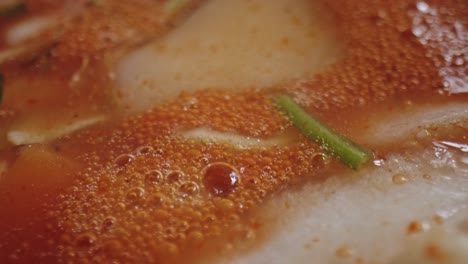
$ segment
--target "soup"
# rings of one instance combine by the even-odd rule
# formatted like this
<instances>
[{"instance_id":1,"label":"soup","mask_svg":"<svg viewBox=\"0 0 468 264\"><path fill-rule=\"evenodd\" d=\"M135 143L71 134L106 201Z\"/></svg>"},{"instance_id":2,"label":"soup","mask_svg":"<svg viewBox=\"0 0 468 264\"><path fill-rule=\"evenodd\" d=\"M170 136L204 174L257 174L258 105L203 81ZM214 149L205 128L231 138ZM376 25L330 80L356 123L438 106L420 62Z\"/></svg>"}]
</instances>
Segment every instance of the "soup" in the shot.
<instances>
[{"instance_id":1,"label":"soup","mask_svg":"<svg viewBox=\"0 0 468 264\"><path fill-rule=\"evenodd\" d=\"M285 263L393 263L435 261L442 263L463 263L467 258L468 144L467 137L467 3L463 1L306 1L219 0L201 1L40 1L0 1L0 71L2 78L0 181L0 258L3 263ZM347 168L345 159L314 140L276 106L271 97L279 93L289 95L303 110L373 154L357 171Z\"/></svg>"}]
</instances>

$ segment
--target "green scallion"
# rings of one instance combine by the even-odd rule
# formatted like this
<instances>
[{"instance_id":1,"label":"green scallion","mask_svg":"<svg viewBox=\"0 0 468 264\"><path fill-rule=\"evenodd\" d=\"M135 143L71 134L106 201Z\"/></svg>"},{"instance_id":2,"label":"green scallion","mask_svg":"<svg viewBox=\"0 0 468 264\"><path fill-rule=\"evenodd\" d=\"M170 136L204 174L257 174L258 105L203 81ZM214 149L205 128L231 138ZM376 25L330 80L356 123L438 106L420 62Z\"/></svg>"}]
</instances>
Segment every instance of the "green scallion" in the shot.
<instances>
[{"instance_id":1,"label":"green scallion","mask_svg":"<svg viewBox=\"0 0 468 264\"><path fill-rule=\"evenodd\" d=\"M289 118L296 127L308 138L321 145L321 148L338 159L353 170L357 170L361 167L373 157L372 152L364 148L359 146L350 140L336 132L332 129L315 118L298 105L292 98L287 95L281 94L277 94L272 97L274 103L278 106L280 110L287 114Z\"/></svg>"},{"instance_id":2,"label":"green scallion","mask_svg":"<svg viewBox=\"0 0 468 264\"><path fill-rule=\"evenodd\" d=\"M24 12L27 10L27 7L25 3L20 2L5 6L0 6L0 17L5 17L3 18L15 16Z\"/></svg>"}]
</instances>

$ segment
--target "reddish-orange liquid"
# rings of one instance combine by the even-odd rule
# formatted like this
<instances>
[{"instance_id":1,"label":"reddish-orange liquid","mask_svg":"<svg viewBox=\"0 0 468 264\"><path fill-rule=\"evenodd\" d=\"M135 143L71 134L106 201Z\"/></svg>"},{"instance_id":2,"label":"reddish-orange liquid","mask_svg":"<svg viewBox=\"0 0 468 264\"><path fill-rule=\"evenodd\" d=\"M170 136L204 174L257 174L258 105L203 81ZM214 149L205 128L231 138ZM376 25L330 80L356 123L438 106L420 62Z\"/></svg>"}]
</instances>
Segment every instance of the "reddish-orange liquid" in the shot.
<instances>
[{"instance_id":1,"label":"reddish-orange liquid","mask_svg":"<svg viewBox=\"0 0 468 264\"><path fill-rule=\"evenodd\" d=\"M119 115L108 122L45 144L15 147L6 145L0 156L10 164L0 182L0 257L1 263L53 263L66 262L83 263L119 261L127 263L185 263L217 255L261 241L263 229L269 222L254 214L263 202L277 194L307 181L318 180L346 167L335 161L324 161L319 147L299 135L299 141L287 147L277 147L266 150L237 150L225 145L214 145L180 139L173 132L178 130L203 126L220 131L232 131L246 136L263 137L277 134L291 127L287 119L277 111L268 98L269 92L280 90L300 98L307 111L313 112L332 127L352 138L360 133L359 119L373 118L411 102L415 105L467 100L467 94L451 95L439 73L440 51L436 46L423 46L412 32L412 12L416 7L413 1L365 1L341 0L325 3L335 24L339 38L346 46L344 58L321 73L301 82L267 90L230 92L207 90L182 95L174 101L139 115L124 117ZM142 21L158 26L158 22L147 17L151 0L128 4L111 4L103 10L91 5L75 22L71 23L55 45L30 60L23 60L0 66L0 71L6 76L5 91L0 118L2 131L6 130L13 121L31 113L54 118L50 113L58 111L74 111L114 113L110 92L112 82L106 73L109 58L122 42L129 46L138 40L126 40L124 36L111 43L95 39L99 32L112 32L119 36L119 29L134 29L142 36L154 34L140 27ZM455 20L467 26L468 8L465 0L433 1L431 5L441 9L440 18L448 25ZM67 82L86 56L96 68L85 73L77 86L70 89ZM373 149L378 155L384 155L390 146ZM13 87L9 86L8 79L22 79ZM186 107L193 97L197 99L197 104ZM1 23L0 32L10 25ZM212 174L221 175L215 181Z\"/></svg>"}]
</instances>

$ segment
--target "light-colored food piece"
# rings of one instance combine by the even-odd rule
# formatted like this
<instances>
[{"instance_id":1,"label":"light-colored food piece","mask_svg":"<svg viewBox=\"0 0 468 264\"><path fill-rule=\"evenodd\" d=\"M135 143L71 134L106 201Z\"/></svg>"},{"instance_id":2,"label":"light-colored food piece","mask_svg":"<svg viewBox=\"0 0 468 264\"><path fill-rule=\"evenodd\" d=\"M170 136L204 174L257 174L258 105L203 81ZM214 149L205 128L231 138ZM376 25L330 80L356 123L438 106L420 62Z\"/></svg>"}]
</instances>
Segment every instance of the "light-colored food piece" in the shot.
<instances>
[{"instance_id":1,"label":"light-colored food piece","mask_svg":"<svg viewBox=\"0 0 468 264\"><path fill-rule=\"evenodd\" d=\"M393 264L413 264L417 263L423 264L427 263L454 264L464 264L468 259L468 234L462 232L455 226L451 226L449 227L436 227L432 230L415 238L408 241L406 250L398 257L391 262Z\"/></svg>"},{"instance_id":2,"label":"light-colored food piece","mask_svg":"<svg viewBox=\"0 0 468 264\"><path fill-rule=\"evenodd\" d=\"M383 145L409 138L423 137L424 130L439 126L447 126L449 125L468 121L468 104L464 103L452 103L450 104L438 105L412 108L408 110L397 111L384 117L383 119L375 123L375 121L361 139L362 141L377 145Z\"/></svg>"},{"instance_id":3,"label":"light-colored food piece","mask_svg":"<svg viewBox=\"0 0 468 264\"><path fill-rule=\"evenodd\" d=\"M49 15L45 16L40 16L28 19L15 25L7 32L5 37L7 44L12 45L16 45L22 43L35 37L42 33L48 29L50 29L55 26L59 23L59 18L53 15Z\"/></svg>"},{"instance_id":4,"label":"light-colored food piece","mask_svg":"<svg viewBox=\"0 0 468 264\"><path fill-rule=\"evenodd\" d=\"M35 122L31 123L26 122L12 128L7 135L8 140L15 145L39 143L43 143L63 136L92 125L102 122L108 118L103 115L98 115L76 120L68 121L61 123L58 122L51 124L46 121L41 120L39 123Z\"/></svg>"},{"instance_id":5,"label":"light-colored food piece","mask_svg":"<svg viewBox=\"0 0 468 264\"><path fill-rule=\"evenodd\" d=\"M83 9L83 3L78 1L71 1L66 3L62 9L58 9L53 11L34 16L30 16L15 23L4 32L3 36L6 47L0 50L0 65L9 62L19 59L26 58L39 55L44 49L49 48L58 38L63 32L65 25L78 15ZM0 1L0 8L7 6L17 5L22 3L19 1L5 1L8 3L2 4Z\"/></svg>"},{"instance_id":6,"label":"light-colored food piece","mask_svg":"<svg viewBox=\"0 0 468 264\"><path fill-rule=\"evenodd\" d=\"M331 29L320 17L320 9L306 0L294 1L281 0L273 1L246 1L214 0L207 2L180 26L171 31L166 37L128 54L118 64L116 70L117 83L120 88L122 106L135 110L141 110L167 101L175 97L182 91L190 91L206 88L236 89L249 88L264 88L283 83L290 80L311 75L335 60L338 56L340 48L331 36Z\"/></svg>"},{"instance_id":7,"label":"light-colored food piece","mask_svg":"<svg viewBox=\"0 0 468 264\"><path fill-rule=\"evenodd\" d=\"M234 133L220 132L205 128L190 129L192 130L183 131L179 133L183 138L190 140L195 140L207 143L224 144L228 144L234 148L240 150L269 148L277 146L285 146L289 144L294 141L294 136L291 134L283 134L267 138L257 138L239 135Z\"/></svg>"},{"instance_id":8,"label":"light-colored food piece","mask_svg":"<svg viewBox=\"0 0 468 264\"><path fill-rule=\"evenodd\" d=\"M457 219L468 219L468 181L467 164L461 161L468 154L456 149L448 149L442 157L434 150L429 148L423 153L410 153L406 155L392 155L382 167L371 168L354 173L335 175L324 182L307 185L298 192L288 192L271 200L266 207L266 219L277 219L273 234L257 250L234 259L221 261L224 263L355 263L356 259L385 263L401 254L405 255L404 259L419 260L411 263L428 263L413 255L419 252L418 245L408 248L405 242L412 241L413 232L422 232L440 224L433 220L436 214L448 222L452 216L458 213ZM441 263L460 263L468 249L466 242L467 235L458 230L452 242L448 239L452 235L435 231L422 240L420 244L427 243L437 238L445 250L446 258L454 261ZM341 246L346 244L351 256L344 258L334 251L341 252ZM402 175L408 179L404 184L394 182L394 175ZM420 228L408 230L410 224L415 221ZM461 221L454 221L453 226L459 225Z\"/></svg>"},{"instance_id":9,"label":"light-colored food piece","mask_svg":"<svg viewBox=\"0 0 468 264\"><path fill-rule=\"evenodd\" d=\"M15 47L0 51L0 64L2 64L15 59L20 56L24 54L31 53L40 48L35 45L22 45L24 46Z\"/></svg>"}]
</instances>

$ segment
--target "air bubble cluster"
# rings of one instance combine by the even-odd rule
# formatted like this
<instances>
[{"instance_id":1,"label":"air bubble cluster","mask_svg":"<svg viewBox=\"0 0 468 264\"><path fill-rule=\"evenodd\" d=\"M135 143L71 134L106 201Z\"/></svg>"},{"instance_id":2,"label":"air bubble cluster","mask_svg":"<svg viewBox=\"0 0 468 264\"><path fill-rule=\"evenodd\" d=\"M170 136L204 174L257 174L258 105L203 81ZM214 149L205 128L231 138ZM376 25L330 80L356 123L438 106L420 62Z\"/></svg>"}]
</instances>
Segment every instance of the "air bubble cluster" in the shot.
<instances>
[{"instance_id":1,"label":"air bubble cluster","mask_svg":"<svg viewBox=\"0 0 468 264\"><path fill-rule=\"evenodd\" d=\"M114 124L80 131L57 141L63 154L74 158L83 165L72 185L67 188L47 214L54 221L43 221L48 224L44 228L51 240L44 245L37 245L43 255L56 258L65 263L107 263L112 261L128 263L175 263L206 252L223 252L219 244L235 247L234 241L249 243L263 223L252 216L265 200L291 186L296 186L318 178L328 168L337 164L334 159L326 159L317 145L299 136L293 144L265 149L236 150L227 145L183 140L174 136L174 131L183 128L209 127L215 131L232 132L258 138L284 133L291 125L269 100L271 88L259 91L247 90L239 92L204 90L182 95L176 100L147 112L127 117ZM420 24L423 28L414 28L407 12L418 9L425 16L438 6L410 7L402 0L380 2L374 1L337 0L326 2L338 18L337 30L347 50L344 58L313 78L290 83L274 90L286 91L300 100L306 109L322 117L324 122L346 133L353 128L342 127L357 114L377 109L386 102L410 100L416 104L424 98L443 100L445 95L433 93L442 87L455 87L457 83L452 80L442 80L437 62L445 69L464 69L467 59L459 54L452 54L450 61L444 62L435 39L430 40L434 45L423 46L420 41L435 26L425 22ZM452 11L444 14L438 13L437 19L447 22L459 19L457 4L453 4ZM18 234L12 231L4 236L15 242ZM28 226L21 234L37 232ZM94 17L89 17L86 24L94 23ZM189 100L193 100L197 103L186 106ZM404 182L395 176L394 183ZM11 252L0 244L0 250ZM128 12L138 17L138 11ZM139 9L132 3L131 8Z\"/></svg>"},{"instance_id":2,"label":"air bubble cluster","mask_svg":"<svg viewBox=\"0 0 468 264\"><path fill-rule=\"evenodd\" d=\"M209 241L229 237L240 243L254 243L256 235L255 220L249 221L243 217L271 194L290 183L304 179L304 175L312 176L324 167L323 160L318 158L317 146L309 142L284 149L274 148L266 150L238 151L224 145L208 145L176 139L167 140L162 133L154 131L152 142L164 141L160 144L135 140L134 145L125 138L127 143L118 145L123 149L116 149L114 143L106 149L97 145L92 154L105 157L111 153L133 153L127 154L111 155L108 159L109 165L97 164L90 164L73 193L82 193L64 204L64 209L58 212L60 224L71 237L57 242L65 245L66 259L83 258L92 258L92 253L105 258L121 259L131 256L134 261L150 258L177 258L181 253L190 254L190 248L203 246L207 248L217 247ZM164 114L168 113L163 109L138 119L139 123L122 126L122 135L138 134L139 129L146 131L154 118L165 120ZM164 155L154 155L156 149L164 149ZM79 244L81 249L78 255L71 256ZM95 186L99 192L88 192L90 186ZM81 230L75 236L73 230Z\"/></svg>"}]
</instances>

